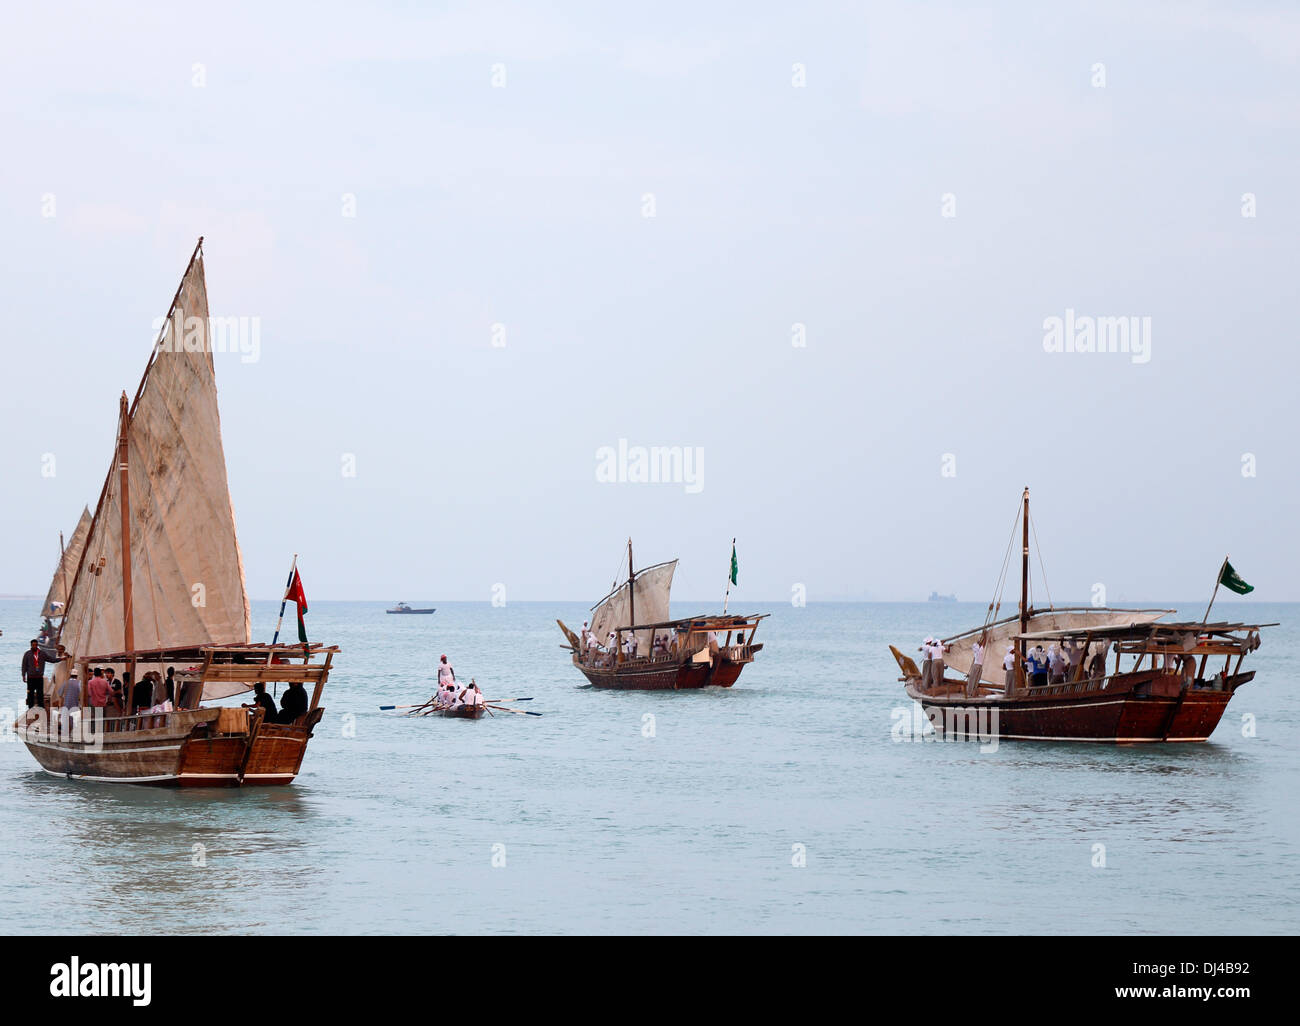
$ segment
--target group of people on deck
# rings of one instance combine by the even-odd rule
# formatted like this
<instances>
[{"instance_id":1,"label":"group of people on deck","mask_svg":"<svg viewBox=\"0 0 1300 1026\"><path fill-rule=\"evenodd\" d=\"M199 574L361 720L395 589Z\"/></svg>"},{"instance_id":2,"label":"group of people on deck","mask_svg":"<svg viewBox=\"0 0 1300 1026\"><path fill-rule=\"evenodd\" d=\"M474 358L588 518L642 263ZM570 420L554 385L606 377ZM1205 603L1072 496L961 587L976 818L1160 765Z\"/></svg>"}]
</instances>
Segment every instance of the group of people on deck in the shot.
<instances>
[{"instance_id":1,"label":"group of people on deck","mask_svg":"<svg viewBox=\"0 0 1300 1026\"><path fill-rule=\"evenodd\" d=\"M305 688L301 681L291 681L281 700L281 707L277 710L274 699L266 693L265 684L259 680L253 685L254 693L254 702L248 708L259 706L264 710L263 723L292 724L307 712L309 703Z\"/></svg>"},{"instance_id":2,"label":"group of people on deck","mask_svg":"<svg viewBox=\"0 0 1300 1026\"><path fill-rule=\"evenodd\" d=\"M586 662L601 665L611 665L616 661L616 657L620 652L625 660L636 659L641 655L638 631L630 630L623 632L620 643L619 632L610 630L603 645L585 620L580 634L581 652ZM676 632L655 632L651 645L651 657L658 658L676 652L678 643Z\"/></svg>"},{"instance_id":3,"label":"group of people on deck","mask_svg":"<svg viewBox=\"0 0 1300 1026\"><path fill-rule=\"evenodd\" d=\"M139 719L109 729L144 728L163 726L162 715L176 710L198 708L202 695L202 683L197 679L177 679L175 667L167 667L165 674L155 670L146 672L133 685L131 672L124 669L119 680L115 667L86 667L86 680L82 680L78 669L74 668L51 697L51 709L58 710L63 730L68 731L73 713L80 711L102 716L107 720L135 717ZM291 724L307 712L309 703L303 682L290 682L278 708L260 681L254 685L254 702L244 708L260 706L265 710L264 722ZM44 706L44 672L47 664L62 662L67 656L50 657L43 652L37 638L22 659L21 674L27 686L27 707L31 708Z\"/></svg>"},{"instance_id":4,"label":"group of people on deck","mask_svg":"<svg viewBox=\"0 0 1300 1026\"><path fill-rule=\"evenodd\" d=\"M437 690L430 701L435 710L452 710L467 706L480 706L485 704L485 699L474 679L467 685L462 686L456 680L454 669L448 661L448 657L444 653L440 658L437 676Z\"/></svg>"},{"instance_id":5,"label":"group of people on deck","mask_svg":"<svg viewBox=\"0 0 1300 1026\"><path fill-rule=\"evenodd\" d=\"M641 629L623 631L620 645L619 632L610 630L603 645L584 620L580 635L580 656L585 663L608 667L615 663L620 652L625 661L635 659L641 656L639 636ZM685 628L679 627L674 629L655 631L648 656L654 659L676 656L687 632ZM718 632L712 630L707 633L707 643L710 653L716 657L721 645ZM736 634L735 646L745 646L745 637L743 631Z\"/></svg>"},{"instance_id":6,"label":"group of people on deck","mask_svg":"<svg viewBox=\"0 0 1300 1026\"><path fill-rule=\"evenodd\" d=\"M146 672L133 686L130 671L123 671L120 681L114 667L87 667L85 680L81 680L81 671L74 667L51 697L51 708L59 710L61 723L65 731L69 728L73 714L84 710L107 719L118 719L126 716L168 713L175 709L176 683L174 667L168 667L165 676L157 671ZM47 664L65 661L67 655L49 656L42 650L38 639L32 639L22 661L20 673L27 687L27 708L42 708L45 703L44 671Z\"/></svg>"},{"instance_id":7,"label":"group of people on deck","mask_svg":"<svg viewBox=\"0 0 1300 1026\"><path fill-rule=\"evenodd\" d=\"M1099 681L1106 677L1107 657L1112 648L1108 642L1101 642L1093 646L1069 638L1063 639L1059 647L1054 642L1045 650L1041 643L1027 650L1024 658L1026 679L1029 687L1038 687L1061 683L1082 678L1084 672L1082 668L1086 660L1086 674L1091 680ZM1005 681L1009 688L1014 680L1016 653L1014 644L1009 644L1007 654L1004 659ZM1088 653L1090 646L1094 651L1089 659Z\"/></svg>"},{"instance_id":8,"label":"group of people on deck","mask_svg":"<svg viewBox=\"0 0 1300 1026\"><path fill-rule=\"evenodd\" d=\"M1081 675L1080 667L1086 660L1088 678L1101 681L1106 675L1106 662L1112 646L1104 641L1093 645L1067 638L1062 640L1060 646L1053 643L1045 650L1041 643L1027 650L1024 659L1025 679L1029 687L1040 687L1078 679ZM924 691L936 688L944 684L945 656L952 646L932 637L926 637L919 650L923 655L920 686ZM969 697L974 695L982 678L986 647L989 639L986 632L972 642L971 668L967 676L966 692ZM1004 685L1009 691L1016 682L1018 652L1015 643L1008 643L1003 661ZM1088 658L1090 647L1094 653Z\"/></svg>"}]
</instances>

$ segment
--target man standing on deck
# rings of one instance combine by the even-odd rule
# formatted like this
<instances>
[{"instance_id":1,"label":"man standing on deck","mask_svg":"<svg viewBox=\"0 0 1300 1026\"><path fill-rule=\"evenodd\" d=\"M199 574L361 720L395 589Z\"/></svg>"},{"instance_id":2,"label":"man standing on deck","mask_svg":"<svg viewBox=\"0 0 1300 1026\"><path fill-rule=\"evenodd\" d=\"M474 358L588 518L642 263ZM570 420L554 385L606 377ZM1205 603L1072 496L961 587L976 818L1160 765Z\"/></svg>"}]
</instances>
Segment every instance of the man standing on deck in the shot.
<instances>
[{"instance_id":1,"label":"man standing on deck","mask_svg":"<svg viewBox=\"0 0 1300 1026\"><path fill-rule=\"evenodd\" d=\"M27 687L27 699L26 704L28 708L44 705L44 677L45 667L48 662L59 662L65 659L63 646L59 646L59 655L54 658L47 657L41 649L37 639L31 639L29 652L24 653L21 663L21 676Z\"/></svg>"},{"instance_id":2,"label":"man standing on deck","mask_svg":"<svg viewBox=\"0 0 1300 1026\"><path fill-rule=\"evenodd\" d=\"M111 687L101 674L97 672L87 681L87 698L91 709L106 709L111 691Z\"/></svg>"},{"instance_id":3,"label":"man standing on deck","mask_svg":"<svg viewBox=\"0 0 1300 1026\"><path fill-rule=\"evenodd\" d=\"M987 635L982 634L972 645L972 666L967 681L966 693L967 697L973 697L977 694L982 676L984 659L984 643Z\"/></svg>"},{"instance_id":4,"label":"man standing on deck","mask_svg":"<svg viewBox=\"0 0 1300 1026\"><path fill-rule=\"evenodd\" d=\"M1061 683L1065 681L1066 661L1055 643L1053 643L1047 653L1051 683Z\"/></svg>"},{"instance_id":5,"label":"man standing on deck","mask_svg":"<svg viewBox=\"0 0 1300 1026\"><path fill-rule=\"evenodd\" d=\"M449 664L446 654L441 655L437 678L438 682L440 686L454 686L455 682L455 676L453 667Z\"/></svg>"},{"instance_id":6,"label":"man standing on deck","mask_svg":"<svg viewBox=\"0 0 1300 1026\"><path fill-rule=\"evenodd\" d=\"M1047 686L1048 682L1048 661L1040 643L1026 654L1029 671L1029 687Z\"/></svg>"},{"instance_id":7,"label":"man standing on deck","mask_svg":"<svg viewBox=\"0 0 1300 1026\"><path fill-rule=\"evenodd\" d=\"M1067 638L1062 640L1061 645L1062 652L1066 662L1066 680L1073 680L1076 675L1076 669L1081 658L1081 646L1073 639Z\"/></svg>"},{"instance_id":8,"label":"man standing on deck","mask_svg":"<svg viewBox=\"0 0 1300 1026\"><path fill-rule=\"evenodd\" d=\"M944 645L939 639L933 639L931 650L931 681L934 688L944 684L945 665L944 654L948 646Z\"/></svg>"},{"instance_id":9,"label":"man standing on deck","mask_svg":"<svg viewBox=\"0 0 1300 1026\"><path fill-rule=\"evenodd\" d=\"M59 694L61 706L60 723L62 735L66 738L72 738L72 713L79 710L81 699L81 683L75 668L60 690Z\"/></svg>"}]
</instances>

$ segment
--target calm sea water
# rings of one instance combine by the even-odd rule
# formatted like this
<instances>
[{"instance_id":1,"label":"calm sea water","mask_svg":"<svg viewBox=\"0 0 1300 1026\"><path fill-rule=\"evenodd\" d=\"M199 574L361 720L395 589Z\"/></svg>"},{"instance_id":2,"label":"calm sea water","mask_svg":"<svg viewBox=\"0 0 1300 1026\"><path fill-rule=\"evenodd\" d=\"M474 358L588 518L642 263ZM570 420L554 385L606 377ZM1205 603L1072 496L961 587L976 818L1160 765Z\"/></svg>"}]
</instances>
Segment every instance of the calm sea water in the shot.
<instances>
[{"instance_id":1,"label":"calm sea water","mask_svg":"<svg viewBox=\"0 0 1300 1026\"><path fill-rule=\"evenodd\" d=\"M325 695L326 712L296 784L285 788L200 792L75 783L45 775L10 732L0 744L0 883L4 933L384 933L787 932L992 933L1171 932L1288 933L1300 930L1300 830L1295 813L1300 715L1294 700L1300 606L1216 605L1218 615L1283 622L1247 662L1258 671L1207 744L1128 747L1019 742L982 755L974 744L901 743L892 737L895 710L906 706L888 646L973 626L984 611L969 603L775 605L758 638L767 646L734 689L665 694L598 692L570 667L554 619L581 624L584 605L440 603L433 617L387 617L381 603L321 603L310 607L309 634L344 648ZM443 651L492 698L529 697L542 718L506 715L480 721L400 718L377 707L427 698L436 661ZM0 601L0 665L10 667L0 706L21 704L18 666L39 602ZM255 637L269 640L278 604L254 603ZM1242 732L1245 715L1254 717L1255 737ZM677 616L703 610L674 603Z\"/></svg>"}]
</instances>

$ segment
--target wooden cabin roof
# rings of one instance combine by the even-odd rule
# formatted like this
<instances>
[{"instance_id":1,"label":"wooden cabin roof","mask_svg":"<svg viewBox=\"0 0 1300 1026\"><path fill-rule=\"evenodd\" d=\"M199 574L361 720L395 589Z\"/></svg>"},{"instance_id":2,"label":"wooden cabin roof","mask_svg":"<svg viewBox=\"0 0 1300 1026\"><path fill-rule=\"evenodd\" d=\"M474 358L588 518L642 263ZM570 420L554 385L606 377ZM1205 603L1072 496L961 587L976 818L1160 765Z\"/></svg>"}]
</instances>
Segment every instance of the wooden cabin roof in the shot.
<instances>
[{"instance_id":1,"label":"wooden cabin roof","mask_svg":"<svg viewBox=\"0 0 1300 1026\"><path fill-rule=\"evenodd\" d=\"M1198 635L1229 635L1244 631L1257 631L1264 627L1279 626L1277 623L1254 624L1230 622L1204 623L1188 621L1184 622L1153 622L1142 624L1089 627L1085 625L1070 629L1034 632L1014 635L1017 640L1038 641L1080 637L1084 635L1091 635L1094 639L1123 640L1147 639L1160 634L1179 635L1191 633Z\"/></svg>"},{"instance_id":2,"label":"wooden cabin roof","mask_svg":"<svg viewBox=\"0 0 1300 1026\"><path fill-rule=\"evenodd\" d=\"M214 662L229 663L250 663L265 662L268 656L300 659L304 658L304 647L308 656L340 652L338 646L326 646L318 643L304 646L300 643L271 645L270 644L247 644L184 646L131 651L78 657L77 662L125 663L133 660L140 662L184 661L203 662L210 652Z\"/></svg>"}]
</instances>

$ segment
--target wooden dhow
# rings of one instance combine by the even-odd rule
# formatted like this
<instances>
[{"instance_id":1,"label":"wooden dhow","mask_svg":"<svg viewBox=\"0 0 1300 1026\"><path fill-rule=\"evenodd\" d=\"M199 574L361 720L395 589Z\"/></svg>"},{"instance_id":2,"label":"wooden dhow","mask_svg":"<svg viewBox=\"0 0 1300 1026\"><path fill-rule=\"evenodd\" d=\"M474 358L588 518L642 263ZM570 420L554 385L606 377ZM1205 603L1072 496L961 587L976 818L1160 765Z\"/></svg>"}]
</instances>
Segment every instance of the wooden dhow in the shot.
<instances>
[{"instance_id":1,"label":"wooden dhow","mask_svg":"<svg viewBox=\"0 0 1300 1026\"><path fill-rule=\"evenodd\" d=\"M627 579L617 585L593 607L588 635L585 639L557 620L571 650L573 664L593 685L605 688L659 690L695 689L710 686L731 687L764 645L753 641L754 632L767 615L705 615L669 620L670 591L677 560L634 570L631 542L627 544Z\"/></svg>"},{"instance_id":2,"label":"wooden dhow","mask_svg":"<svg viewBox=\"0 0 1300 1026\"><path fill-rule=\"evenodd\" d=\"M1121 743L1203 741L1209 738L1236 690L1253 679L1254 671L1241 671L1243 657L1260 646L1260 628L1276 625L1229 622L1161 622L1173 610L1078 607L1034 609L1029 598L1029 492L1025 488L1020 519L1022 568L1019 614L995 620L1001 602L996 597L983 625L942 640L944 664L942 674L921 668L894 645L889 647L899 666L907 695L920 704L936 732L957 739L1084 741ZM1030 648L1056 645L1063 655L1064 669L1036 686L1025 669ZM982 662L974 662L975 643L983 645ZM1008 655L1013 666L1003 669Z\"/></svg>"},{"instance_id":3,"label":"wooden dhow","mask_svg":"<svg viewBox=\"0 0 1300 1026\"><path fill-rule=\"evenodd\" d=\"M301 767L308 740L324 712L319 702L338 648L320 645L252 645L249 605L227 480L216 394L214 357L200 237L180 283L133 400L122 394L114 456L74 565L62 558L50 591L62 601L55 694L76 667L82 690L78 710L51 709L51 697L19 718L15 731L45 771L78 780L200 787L281 784L292 781ZM135 689L148 672L176 668L171 707L162 702L134 714L105 717L103 709L89 709L86 687L91 667L113 667L125 682L124 709L135 708ZM291 722L270 722L261 708L206 705L250 691L259 683L312 689L305 712Z\"/></svg>"}]
</instances>

